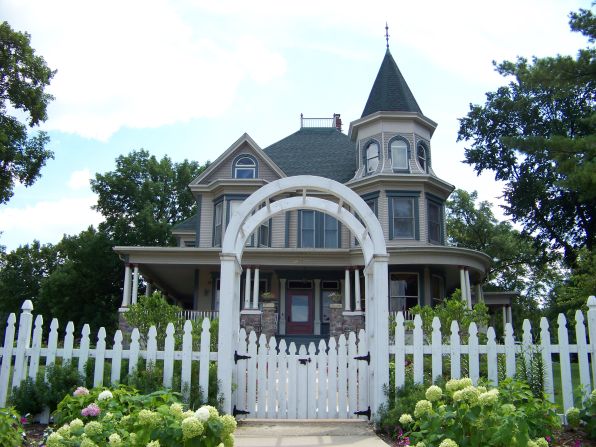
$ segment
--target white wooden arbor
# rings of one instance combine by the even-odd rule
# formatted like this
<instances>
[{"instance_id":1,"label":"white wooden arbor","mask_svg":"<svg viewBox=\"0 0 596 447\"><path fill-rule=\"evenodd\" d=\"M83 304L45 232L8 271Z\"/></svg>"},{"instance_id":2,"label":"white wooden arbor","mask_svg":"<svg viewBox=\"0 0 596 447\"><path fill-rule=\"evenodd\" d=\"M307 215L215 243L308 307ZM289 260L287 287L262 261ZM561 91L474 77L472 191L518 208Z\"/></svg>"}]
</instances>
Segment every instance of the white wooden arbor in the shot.
<instances>
[{"instance_id":1,"label":"white wooden arbor","mask_svg":"<svg viewBox=\"0 0 596 447\"><path fill-rule=\"evenodd\" d=\"M366 316L365 320L370 356L370 405L373 416L383 402L383 387L389 383L388 299L388 257L382 228L377 218L361 197L348 187L331 179L307 175L283 178L263 186L246 199L232 215L226 230L222 245L220 279L220 307L218 351L218 376L224 401L223 410L230 414L232 409L232 374L239 327L241 259L248 237L264 222L276 214L297 209L310 209L329 214L346 225L359 241L364 257ZM300 196L289 197L270 202L276 195L302 191ZM336 197L338 202L311 196L312 191ZM349 206L350 212L343 206Z\"/></svg>"}]
</instances>

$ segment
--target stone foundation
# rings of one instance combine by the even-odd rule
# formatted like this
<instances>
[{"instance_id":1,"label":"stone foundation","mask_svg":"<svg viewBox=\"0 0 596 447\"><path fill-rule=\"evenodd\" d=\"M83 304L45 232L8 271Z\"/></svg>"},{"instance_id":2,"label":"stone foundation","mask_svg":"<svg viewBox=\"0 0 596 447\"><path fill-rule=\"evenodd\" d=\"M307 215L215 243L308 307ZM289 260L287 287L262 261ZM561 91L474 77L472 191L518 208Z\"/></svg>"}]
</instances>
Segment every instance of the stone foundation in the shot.
<instances>
[{"instance_id":1,"label":"stone foundation","mask_svg":"<svg viewBox=\"0 0 596 447\"><path fill-rule=\"evenodd\" d=\"M354 332L358 336L360 330L365 328L365 318L363 312L344 312L343 317L344 333L347 334L350 332Z\"/></svg>"},{"instance_id":2,"label":"stone foundation","mask_svg":"<svg viewBox=\"0 0 596 447\"><path fill-rule=\"evenodd\" d=\"M262 331L261 319L262 315L261 311L257 310L242 310L240 316L240 327L246 329L247 337L253 330L256 334L258 338Z\"/></svg>"},{"instance_id":3,"label":"stone foundation","mask_svg":"<svg viewBox=\"0 0 596 447\"><path fill-rule=\"evenodd\" d=\"M331 317L330 315L330 336L338 338L342 334L347 336L350 332L354 332L357 336L360 329L365 329L365 317L363 312L347 312L343 310L343 305L340 303L332 303L330 306Z\"/></svg>"}]
</instances>

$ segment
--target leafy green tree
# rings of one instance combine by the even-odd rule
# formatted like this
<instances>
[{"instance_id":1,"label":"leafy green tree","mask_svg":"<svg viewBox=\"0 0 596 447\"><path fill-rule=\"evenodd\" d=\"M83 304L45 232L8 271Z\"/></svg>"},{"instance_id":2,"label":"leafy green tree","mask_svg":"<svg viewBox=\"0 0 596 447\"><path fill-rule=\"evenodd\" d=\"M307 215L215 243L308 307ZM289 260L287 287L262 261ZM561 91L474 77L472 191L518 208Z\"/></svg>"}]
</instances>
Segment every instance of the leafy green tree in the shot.
<instances>
[{"instance_id":1,"label":"leafy green tree","mask_svg":"<svg viewBox=\"0 0 596 447\"><path fill-rule=\"evenodd\" d=\"M0 24L0 204L7 202L12 197L15 181L27 186L31 186L40 175L40 171L48 159L53 158L53 153L45 148L50 139L45 132L40 132L33 136L28 136L28 127L34 127L47 119L47 105L54 98L45 91L55 73L46 64L45 60L30 47L30 34L14 31L6 21ZM10 114L10 109L26 115L28 124L23 124L17 117Z\"/></svg>"},{"instance_id":2,"label":"leafy green tree","mask_svg":"<svg viewBox=\"0 0 596 447\"><path fill-rule=\"evenodd\" d=\"M96 174L96 179L91 181L93 191L99 196L96 208L104 217L106 221L100 224L100 229L110 236L117 245L172 245L174 241L171 234L171 225L192 216L196 211L196 205L193 197L188 188L188 184L207 166L185 160L181 163L173 163L169 157L165 156L159 161L146 150L139 150L116 158L116 170L102 174Z\"/></svg>"},{"instance_id":3,"label":"leafy green tree","mask_svg":"<svg viewBox=\"0 0 596 447\"><path fill-rule=\"evenodd\" d=\"M42 245L37 241L21 246L9 253L0 252L0 312L7 313L14 312L18 314L22 303L26 300L31 300L37 311L39 293L42 281L49 276L58 264L58 254L55 246L50 244Z\"/></svg>"},{"instance_id":4,"label":"leafy green tree","mask_svg":"<svg viewBox=\"0 0 596 447\"><path fill-rule=\"evenodd\" d=\"M538 246L533 238L514 229L509 222L498 222L492 211L492 206L488 201L477 202L477 192L469 193L463 190L455 190L447 204L447 232L450 244L483 252L492 259L484 286L485 290L502 291L519 291L520 295L513 304L515 329L520 329L524 318L529 318L535 326L541 314L538 308L539 302L550 290L559 278L557 271L558 261L557 254L550 251L547 246Z\"/></svg>"},{"instance_id":5,"label":"leafy green tree","mask_svg":"<svg viewBox=\"0 0 596 447\"><path fill-rule=\"evenodd\" d=\"M458 139L472 143L465 151L465 162L472 165L478 174L487 171L493 172L497 180L504 181L505 212L540 244L549 244L552 250L562 250L566 264L574 268L581 248L593 249L596 236L596 222L594 216L596 205L596 117L594 108L596 96L596 48L590 46L579 51L576 57L558 55L554 57L533 58L531 62L524 58L518 58L516 62L506 61L495 65L497 72L510 80L509 84L487 94L485 105L471 105L467 116L461 119ZM595 38L596 21L592 11L582 10L571 14L571 30L582 32L592 44Z\"/></svg>"},{"instance_id":6,"label":"leafy green tree","mask_svg":"<svg viewBox=\"0 0 596 447\"><path fill-rule=\"evenodd\" d=\"M61 262L41 284L38 310L46 317L58 318L63 328L69 320L74 322L76 330L80 330L85 323L89 323L93 334L103 325L109 333L116 328L118 310L121 300L122 264L112 249L112 242L106 235L91 227L75 236L65 236L56 247Z\"/></svg>"}]
</instances>

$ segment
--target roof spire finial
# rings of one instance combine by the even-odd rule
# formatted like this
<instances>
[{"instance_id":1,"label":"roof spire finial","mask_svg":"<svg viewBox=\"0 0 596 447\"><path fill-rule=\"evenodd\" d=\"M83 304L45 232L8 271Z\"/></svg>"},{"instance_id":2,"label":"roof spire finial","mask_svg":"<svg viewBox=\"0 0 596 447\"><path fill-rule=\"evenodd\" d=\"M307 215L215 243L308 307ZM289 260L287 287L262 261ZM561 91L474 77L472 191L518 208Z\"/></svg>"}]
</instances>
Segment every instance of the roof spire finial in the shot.
<instances>
[{"instance_id":1,"label":"roof spire finial","mask_svg":"<svg viewBox=\"0 0 596 447\"><path fill-rule=\"evenodd\" d=\"M385 31L386 29L385 39L386 37L386 44L388 50L389 48L389 40L388 25L386 21Z\"/></svg>"}]
</instances>

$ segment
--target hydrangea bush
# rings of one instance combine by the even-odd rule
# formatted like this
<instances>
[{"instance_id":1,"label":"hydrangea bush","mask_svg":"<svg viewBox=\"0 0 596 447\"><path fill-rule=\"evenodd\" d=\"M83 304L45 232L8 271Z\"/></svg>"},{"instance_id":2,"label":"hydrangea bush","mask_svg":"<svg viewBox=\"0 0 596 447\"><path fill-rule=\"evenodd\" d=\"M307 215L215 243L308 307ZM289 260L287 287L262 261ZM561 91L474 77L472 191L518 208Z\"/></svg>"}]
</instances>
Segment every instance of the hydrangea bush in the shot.
<instances>
[{"instance_id":1,"label":"hydrangea bush","mask_svg":"<svg viewBox=\"0 0 596 447\"><path fill-rule=\"evenodd\" d=\"M404 436L408 437L411 445L418 447L470 447L474 446L515 447L549 447L545 437L561 424L551 402L535 398L526 384L510 379L503 381L498 388L489 388L482 386L474 386L470 378L448 380L444 389L434 385L426 389L425 398L416 403L413 414L402 414L398 421L405 431Z\"/></svg>"},{"instance_id":2,"label":"hydrangea bush","mask_svg":"<svg viewBox=\"0 0 596 447\"><path fill-rule=\"evenodd\" d=\"M596 389L594 389L585 401L582 409L580 409L573 407L566 412L567 423L573 428L583 427L589 439L596 440Z\"/></svg>"},{"instance_id":3,"label":"hydrangea bush","mask_svg":"<svg viewBox=\"0 0 596 447\"><path fill-rule=\"evenodd\" d=\"M189 410L181 403L178 393L158 392L147 395L139 395L134 389L121 387L111 390L85 390L77 389L72 396L67 396L60 404L56 414L60 420L61 427L47 437L46 447L96 447L100 446L119 447L230 447L234 444L233 432L236 428L235 418L229 415L220 415L217 409L211 406L203 406L195 411Z\"/></svg>"}]
</instances>

